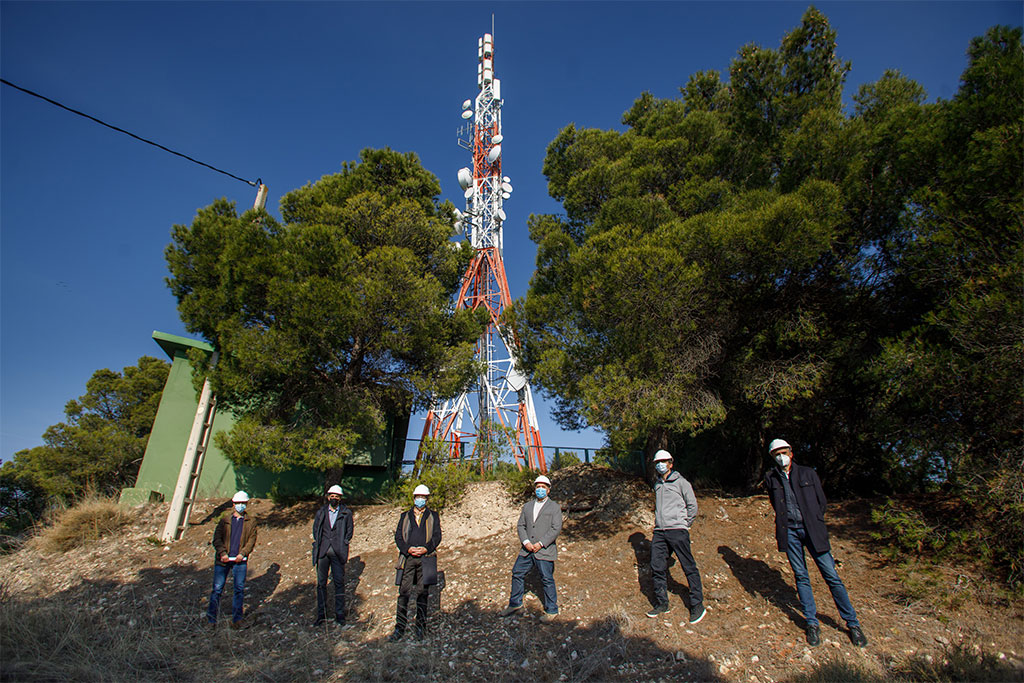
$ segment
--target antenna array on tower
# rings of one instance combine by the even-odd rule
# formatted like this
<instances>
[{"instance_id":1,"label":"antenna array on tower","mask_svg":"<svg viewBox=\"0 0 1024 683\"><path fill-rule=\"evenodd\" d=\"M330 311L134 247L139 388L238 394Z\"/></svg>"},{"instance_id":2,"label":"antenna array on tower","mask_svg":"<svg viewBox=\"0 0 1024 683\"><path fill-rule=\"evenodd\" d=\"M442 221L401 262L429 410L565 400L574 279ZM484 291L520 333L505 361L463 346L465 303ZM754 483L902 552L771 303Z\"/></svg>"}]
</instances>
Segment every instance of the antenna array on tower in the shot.
<instances>
[{"instance_id":1,"label":"antenna array on tower","mask_svg":"<svg viewBox=\"0 0 1024 683\"><path fill-rule=\"evenodd\" d=\"M462 118L468 122L458 130L458 144L472 152L473 167L459 169L458 177L466 202L465 212L458 212L456 226L471 243L476 253L463 277L456 304L457 309L484 307L489 313L489 324L477 343L476 356L485 369L477 381L452 400L436 403L427 414L416 466L417 472L425 462L442 458L448 460L471 458L480 462L481 468L492 467L503 453L509 453L519 467L546 471L546 463L530 385L518 366L519 343L512 330L500 324L500 315L511 301L503 260L503 224L506 219L503 202L511 197L513 190L510 179L502 174L501 86L494 74L494 47L492 33L478 39L477 83L479 92L475 99L462 102Z\"/></svg>"}]
</instances>

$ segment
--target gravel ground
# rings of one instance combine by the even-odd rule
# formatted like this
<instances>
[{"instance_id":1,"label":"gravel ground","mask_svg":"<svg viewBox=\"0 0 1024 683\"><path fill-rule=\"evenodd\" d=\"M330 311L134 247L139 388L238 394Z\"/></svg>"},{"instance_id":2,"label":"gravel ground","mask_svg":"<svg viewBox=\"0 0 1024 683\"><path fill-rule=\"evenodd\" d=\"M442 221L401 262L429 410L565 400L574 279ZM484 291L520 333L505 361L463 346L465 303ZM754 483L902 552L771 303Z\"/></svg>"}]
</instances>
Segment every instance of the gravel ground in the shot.
<instances>
[{"instance_id":1,"label":"gravel ground","mask_svg":"<svg viewBox=\"0 0 1024 683\"><path fill-rule=\"evenodd\" d=\"M697 626L687 624L685 577L676 563L670 569L671 612L653 620L643 615L650 606L649 546L653 519L653 492L636 478L603 468L582 465L555 472L551 495L567 511L556 570L561 615L555 623L540 624L539 580L530 577L524 612L506 620L496 614L508 601L510 570L519 547L514 528L520 507L496 481L472 484L458 505L441 514L444 540L438 555L445 579L427 642L390 644L386 639L394 625L393 535L400 509L380 505L355 507L355 529L346 576L349 628L312 630L315 595L309 533L315 503L280 507L267 500L251 501L250 510L260 521L259 541L249 564L246 631L208 630L201 624L212 575L211 531L223 507L220 501L198 502L184 540L166 545L155 541L167 512L166 505L139 506L121 533L54 557L30 546L0 558L0 599L37 614L59 605L67 618L94 619L102 629L127 629L122 641L133 643L140 626L157 645L142 663L105 672L100 678L206 680L213 666L228 680L406 680L411 679L498 680L694 680L775 681L806 671L828 660L841 659L881 674L893 662L915 655L942 658L945 646L965 642L1001 657L1012 667L1020 667L1024 632L1023 606L987 598L984 582L966 568L944 568L941 588L913 598L875 551L870 536L870 501L852 501L829 506L834 552L870 644L866 649L853 648L820 576L811 571L822 624L823 646L809 649L804 642L798 601L785 555L775 551L772 514L765 497L698 496L701 513L692 531L693 551L703 578L708 616ZM31 654L3 653L5 679L32 678ZM118 655L131 664L135 654Z\"/></svg>"}]
</instances>

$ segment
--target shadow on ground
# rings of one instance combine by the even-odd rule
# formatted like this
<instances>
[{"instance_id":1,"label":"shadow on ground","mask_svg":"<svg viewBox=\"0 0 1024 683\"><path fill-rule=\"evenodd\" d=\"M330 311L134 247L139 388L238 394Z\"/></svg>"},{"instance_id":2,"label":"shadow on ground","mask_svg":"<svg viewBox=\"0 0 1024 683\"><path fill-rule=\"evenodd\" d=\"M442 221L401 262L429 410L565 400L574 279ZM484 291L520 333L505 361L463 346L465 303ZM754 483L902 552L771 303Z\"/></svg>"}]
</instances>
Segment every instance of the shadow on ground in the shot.
<instances>
[{"instance_id":1,"label":"shadow on ground","mask_svg":"<svg viewBox=\"0 0 1024 683\"><path fill-rule=\"evenodd\" d=\"M14 594L0 601L0 680L209 680L211 671L217 671L219 680L422 680L579 681L669 677L705 681L720 681L709 661L662 649L646 637L630 635L630 625L610 617L581 627L569 619L544 625L529 617L505 620L469 601L432 616L426 641L389 643L378 621L391 615L361 614L357 603L353 603L349 628L309 628L315 600L315 582L311 571L309 581L281 588L280 566L272 564L248 581L246 629L235 631L222 619L217 627L206 626L204 616L213 571L188 565L140 569L135 580L119 583L111 580L87 581L43 599ZM351 558L347 589L354 590L362 573L359 558Z\"/></svg>"},{"instance_id":2,"label":"shadow on ground","mask_svg":"<svg viewBox=\"0 0 1024 683\"><path fill-rule=\"evenodd\" d=\"M790 585L782 574L761 560L741 556L728 546L718 546L718 552L746 592L753 596L759 596L770 602L778 608L801 629L806 629L806 624L796 591L795 585ZM838 624L831 617L818 613L818 619L822 624L838 629Z\"/></svg>"}]
</instances>

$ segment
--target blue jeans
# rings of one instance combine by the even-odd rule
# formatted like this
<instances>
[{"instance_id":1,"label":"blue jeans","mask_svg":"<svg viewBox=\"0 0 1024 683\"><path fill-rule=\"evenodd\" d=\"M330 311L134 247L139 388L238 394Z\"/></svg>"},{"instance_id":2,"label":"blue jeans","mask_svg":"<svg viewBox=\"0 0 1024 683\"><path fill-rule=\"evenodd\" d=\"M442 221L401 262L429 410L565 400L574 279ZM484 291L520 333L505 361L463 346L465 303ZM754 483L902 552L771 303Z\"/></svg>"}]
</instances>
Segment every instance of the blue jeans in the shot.
<instances>
[{"instance_id":1,"label":"blue jeans","mask_svg":"<svg viewBox=\"0 0 1024 683\"><path fill-rule=\"evenodd\" d=\"M212 623L216 623L218 615L221 595L227 578L228 572L232 572L234 590L233 601L233 621L236 623L241 621L243 617L243 608L244 592L247 569L247 563L237 562L224 565L214 564L214 580L207 613L208 621Z\"/></svg>"},{"instance_id":2,"label":"blue jeans","mask_svg":"<svg viewBox=\"0 0 1024 683\"><path fill-rule=\"evenodd\" d=\"M798 593L802 606L807 626L818 626L817 612L806 563L804 548L807 544L806 529L802 526L788 528L788 538L787 555L794 574ZM836 570L835 563L831 553L827 551L818 555L808 549L829 589L840 615L850 627L859 627L859 623L845 587Z\"/></svg>"},{"instance_id":3,"label":"blue jeans","mask_svg":"<svg viewBox=\"0 0 1024 683\"><path fill-rule=\"evenodd\" d=\"M545 612L549 614L558 614L556 586L554 579L554 561L536 559L534 552L526 555L518 556L513 567L509 606L518 607L522 605L524 592L524 578L535 565L541 574L543 593L542 599Z\"/></svg>"}]
</instances>

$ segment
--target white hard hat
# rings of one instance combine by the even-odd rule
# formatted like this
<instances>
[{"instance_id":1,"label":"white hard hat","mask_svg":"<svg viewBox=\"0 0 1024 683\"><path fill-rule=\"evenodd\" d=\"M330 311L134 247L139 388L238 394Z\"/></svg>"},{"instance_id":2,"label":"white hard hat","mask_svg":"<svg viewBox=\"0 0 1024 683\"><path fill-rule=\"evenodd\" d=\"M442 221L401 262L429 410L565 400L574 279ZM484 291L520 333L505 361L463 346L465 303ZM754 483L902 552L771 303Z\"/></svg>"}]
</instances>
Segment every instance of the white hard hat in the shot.
<instances>
[{"instance_id":1,"label":"white hard hat","mask_svg":"<svg viewBox=\"0 0 1024 683\"><path fill-rule=\"evenodd\" d=\"M775 439L770 442L768 449L769 453L770 454L779 449L786 448L791 448L789 443L782 439Z\"/></svg>"},{"instance_id":2,"label":"white hard hat","mask_svg":"<svg viewBox=\"0 0 1024 683\"><path fill-rule=\"evenodd\" d=\"M653 459L654 462L673 460L672 456L667 450L661 449L656 452Z\"/></svg>"},{"instance_id":3,"label":"white hard hat","mask_svg":"<svg viewBox=\"0 0 1024 683\"><path fill-rule=\"evenodd\" d=\"M550 487L551 483L549 479L544 475L540 475L533 481L534 485L540 484L544 484Z\"/></svg>"},{"instance_id":4,"label":"white hard hat","mask_svg":"<svg viewBox=\"0 0 1024 683\"><path fill-rule=\"evenodd\" d=\"M232 498L232 502L237 503L244 503L249 501L249 497L247 493L243 491L237 491Z\"/></svg>"},{"instance_id":5,"label":"white hard hat","mask_svg":"<svg viewBox=\"0 0 1024 683\"><path fill-rule=\"evenodd\" d=\"M332 494L336 494L340 496L343 495L343 489L338 485L332 485L327 492L328 495Z\"/></svg>"},{"instance_id":6,"label":"white hard hat","mask_svg":"<svg viewBox=\"0 0 1024 683\"><path fill-rule=\"evenodd\" d=\"M413 496L430 496L430 491L428 487L422 484L416 486L413 492Z\"/></svg>"}]
</instances>

